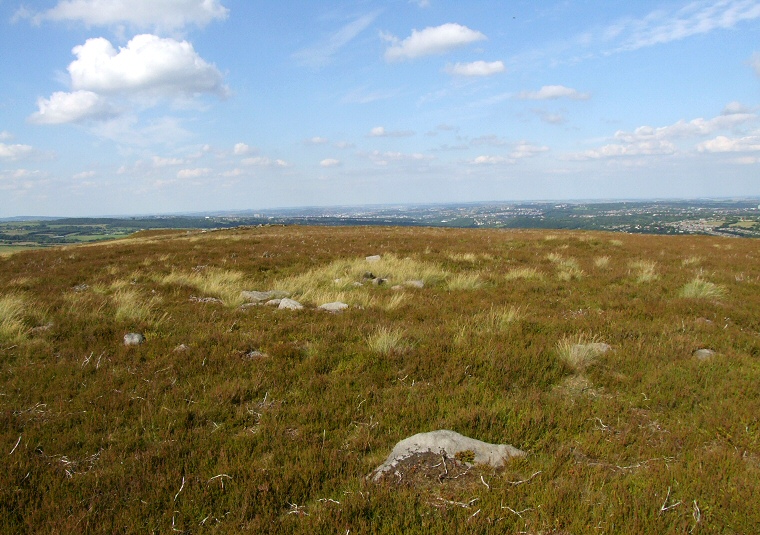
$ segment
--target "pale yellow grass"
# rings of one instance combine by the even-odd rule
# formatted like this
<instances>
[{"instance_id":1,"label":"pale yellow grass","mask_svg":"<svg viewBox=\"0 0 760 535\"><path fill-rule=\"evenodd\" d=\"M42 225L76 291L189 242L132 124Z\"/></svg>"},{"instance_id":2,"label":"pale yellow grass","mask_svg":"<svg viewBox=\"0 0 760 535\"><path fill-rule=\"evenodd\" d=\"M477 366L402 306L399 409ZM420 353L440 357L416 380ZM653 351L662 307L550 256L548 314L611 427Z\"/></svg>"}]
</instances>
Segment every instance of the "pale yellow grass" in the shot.
<instances>
[{"instance_id":1,"label":"pale yellow grass","mask_svg":"<svg viewBox=\"0 0 760 535\"><path fill-rule=\"evenodd\" d=\"M26 330L23 321L23 316L26 306L24 299L20 295L14 294L0 296L0 343L4 344L18 341L23 338Z\"/></svg>"},{"instance_id":2,"label":"pale yellow grass","mask_svg":"<svg viewBox=\"0 0 760 535\"><path fill-rule=\"evenodd\" d=\"M382 355L388 355L392 353L405 351L409 347L408 343L404 340L404 333L399 329L394 329L385 327L381 327L368 337L368 344L371 350Z\"/></svg>"},{"instance_id":3,"label":"pale yellow grass","mask_svg":"<svg viewBox=\"0 0 760 535\"><path fill-rule=\"evenodd\" d=\"M571 257L566 258L556 253L550 253L546 258L554 264L556 265L557 271L557 277L561 280L568 281L574 279L579 279L583 277L584 273L576 259Z\"/></svg>"},{"instance_id":4,"label":"pale yellow grass","mask_svg":"<svg viewBox=\"0 0 760 535\"><path fill-rule=\"evenodd\" d=\"M523 315L519 307L514 306L504 307L498 307L492 306L488 311L480 313L470 317L462 318L457 322L455 340L456 344L470 343L472 336L481 336L506 332L512 325L521 319Z\"/></svg>"},{"instance_id":5,"label":"pale yellow grass","mask_svg":"<svg viewBox=\"0 0 760 535\"><path fill-rule=\"evenodd\" d=\"M600 341L596 336L589 338L582 335L572 337L563 337L557 344L557 353L560 359L577 372L582 372L600 356L609 350L609 346Z\"/></svg>"},{"instance_id":6,"label":"pale yellow grass","mask_svg":"<svg viewBox=\"0 0 760 535\"><path fill-rule=\"evenodd\" d=\"M656 262L647 260L637 260L629 263L629 268L634 276L635 276L638 283L646 283L651 282L659 278L657 271L657 266Z\"/></svg>"},{"instance_id":7,"label":"pale yellow grass","mask_svg":"<svg viewBox=\"0 0 760 535\"><path fill-rule=\"evenodd\" d=\"M157 296L153 296L149 298L144 298L138 290L134 288L122 288L111 294L111 299L115 307L115 320L150 321L155 315L157 306L161 300Z\"/></svg>"},{"instance_id":8,"label":"pale yellow grass","mask_svg":"<svg viewBox=\"0 0 760 535\"><path fill-rule=\"evenodd\" d=\"M700 264L702 262L702 258L698 256L692 256L683 260L682 261L682 266L687 267L687 266L696 265Z\"/></svg>"},{"instance_id":9,"label":"pale yellow grass","mask_svg":"<svg viewBox=\"0 0 760 535\"><path fill-rule=\"evenodd\" d=\"M449 278L447 281L447 289L454 291L459 291L474 290L479 288L484 284L478 273L457 273Z\"/></svg>"},{"instance_id":10,"label":"pale yellow grass","mask_svg":"<svg viewBox=\"0 0 760 535\"><path fill-rule=\"evenodd\" d=\"M683 286L679 293L680 297L686 298L705 299L720 299L726 296L726 290L721 286L711 282L703 280L699 277L697 277Z\"/></svg>"},{"instance_id":11,"label":"pale yellow grass","mask_svg":"<svg viewBox=\"0 0 760 535\"><path fill-rule=\"evenodd\" d=\"M508 281L520 279L531 280L539 280L543 279L543 275L537 268L533 267L523 267L521 268L515 268L508 271L505 275L505 279Z\"/></svg>"},{"instance_id":12,"label":"pale yellow grass","mask_svg":"<svg viewBox=\"0 0 760 535\"><path fill-rule=\"evenodd\" d=\"M610 257L608 256L603 256L595 258L594 263L595 267L599 268L600 269L605 269L609 268L610 262Z\"/></svg>"},{"instance_id":13,"label":"pale yellow grass","mask_svg":"<svg viewBox=\"0 0 760 535\"><path fill-rule=\"evenodd\" d=\"M229 270L211 267L189 272L174 271L159 278L159 282L170 285L181 285L193 287L202 295L198 297L215 297L221 299L226 306L234 307L241 305L244 301L240 294L245 289L245 276L241 271Z\"/></svg>"}]
</instances>

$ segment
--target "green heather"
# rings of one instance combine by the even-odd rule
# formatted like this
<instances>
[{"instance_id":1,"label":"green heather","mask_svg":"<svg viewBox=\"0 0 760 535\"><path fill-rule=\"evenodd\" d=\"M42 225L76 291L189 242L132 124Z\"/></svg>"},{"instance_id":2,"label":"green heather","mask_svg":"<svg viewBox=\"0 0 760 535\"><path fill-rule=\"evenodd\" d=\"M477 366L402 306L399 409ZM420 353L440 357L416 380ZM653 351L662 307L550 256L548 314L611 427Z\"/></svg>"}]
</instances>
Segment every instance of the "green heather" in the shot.
<instances>
[{"instance_id":1,"label":"green heather","mask_svg":"<svg viewBox=\"0 0 760 535\"><path fill-rule=\"evenodd\" d=\"M116 241L0 255L0 533L434 533L757 533L760 513L760 241L705 236L648 236L576 231L276 226L207 232L149 231ZM375 484L366 477L403 437L446 428L486 442L512 444L528 453L499 470L480 468L483 478L459 481L443 478L421 485L392 478ZM306 306L300 311L242 305L241 290L285 290ZM338 299L351 306L340 314L317 310L316 306ZM122 337L131 331L145 334L145 344L126 348ZM696 358L696 349L713 349L712 357ZM388 281L372 285L366 271Z\"/></svg>"}]
</instances>

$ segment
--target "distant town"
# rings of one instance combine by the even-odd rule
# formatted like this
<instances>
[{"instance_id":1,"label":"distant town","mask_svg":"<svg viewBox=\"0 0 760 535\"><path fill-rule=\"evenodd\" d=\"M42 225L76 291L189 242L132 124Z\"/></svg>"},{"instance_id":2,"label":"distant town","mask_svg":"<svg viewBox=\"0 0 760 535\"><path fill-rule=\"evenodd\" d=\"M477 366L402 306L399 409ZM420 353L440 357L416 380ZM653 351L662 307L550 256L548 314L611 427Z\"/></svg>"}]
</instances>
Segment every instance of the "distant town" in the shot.
<instances>
[{"instance_id":1,"label":"distant town","mask_svg":"<svg viewBox=\"0 0 760 535\"><path fill-rule=\"evenodd\" d=\"M19 217L0 220L0 252L14 250L71 244L123 237L139 230L162 229L212 229L262 225L390 225L467 228L524 228L593 230L631 233L685 235L692 234L754 238L760 237L760 199L743 199L738 200L578 202L502 202L436 205L405 205L349 207L321 207L126 217L72 218L47 218Z\"/></svg>"}]
</instances>

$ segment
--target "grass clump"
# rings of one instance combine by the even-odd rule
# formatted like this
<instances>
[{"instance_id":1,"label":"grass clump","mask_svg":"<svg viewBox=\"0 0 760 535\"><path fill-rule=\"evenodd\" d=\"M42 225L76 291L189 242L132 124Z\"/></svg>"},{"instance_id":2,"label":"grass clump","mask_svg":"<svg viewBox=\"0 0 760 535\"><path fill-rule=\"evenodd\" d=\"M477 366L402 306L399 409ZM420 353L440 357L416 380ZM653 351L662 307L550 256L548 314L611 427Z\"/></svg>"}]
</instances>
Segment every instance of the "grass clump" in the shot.
<instances>
[{"instance_id":1,"label":"grass clump","mask_svg":"<svg viewBox=\"0 0 760 535\"><path fill-rule=\"evenodd\" d=\"M698 277L687 283L680 289L679 296L684 298L697 299L720 299L725 297L726 293L725 289L721 286L711 282L706 281L699 277Z\"/></svg>"},{"instance_id":2,"label":"grass clump","mask_svg":"<svg viewBox=\"0 0 760 535\"><path fill-rule=\"evenodd\" d=\"M245 275L241 272L213 267L199 267L189 273L185 272L174 271L160 278L160 283L171 285L189 286L206 296L216 297L222 300L229 307L239 306L244 301L240 296L241 291L245 289L244 284Z\"/></svg>"},{"instance_id":3,"label":"grass clump","mask_svg":"<svg viewBox=\"0 0 760 535\"><path fill-rule=\"evenodd\" d=\"M408 349L408 345L404 338L404 334L400 329L396 329L385 327L381 327L368 337L367 341L370 348L373 352L386 356L395 353L401 353Z\"/></svg>"},{"instance_id":4,"label":"grass clump","mask_svg":"<svg viewBox=\"0 0 760 535\"><path fill-rule=\"evenodd\" d=\"M505 279L508 281L512 281L520 279L529 280L540 280L543 278L543 274L535 267L522 267L509 270L505 275Z\"/></svg>"},{"instance_id":5,"label":"grass clump","mask_svg":"<svg viewBox=\"0 0 760 535\"><path fill-rule=\"evenodd\" d=\"M576 259L571 257L566 258L556 253L550 253L546 258L555 265L557 269L557 276L560 280L567 281L575 279L579 279L583 277L584 273Z\"/></svg>"},{"instance_id":6,"label":"grass clump","mask_svg":"<svg viewBox=\"0 0 760 535\"><path fill-rule=\"evenodd\" d=\"M145 300L137 289L129 288L121 288L112 295L111 299L115 306L115 320L148 321L153 316L158 299L155 297Z\"/></svg>"},{"instance_id":7,"label":"grass clump","mask_svg":"<svg viewBox=\"0 0 760 535\"><path fill-rule=\"evenodd\" d=\"M595 258L594 263L595 267L599 269L605 269L609 268L610 264L610 257L608 256L602 256Z\"/></svg>"},{"instance_id":8,"label":"grass clump","mask_svg":"<svg viewBox=\"0 0 760 535\"><path fill-rule=\"evenodd\" d=\"M657 266L656 262L647 260L638 260L630 263L629 267L635 276L637 283L648 283L658 279Z\"/></svg>"},{"instance_id":9,"label":"grass clump","mask_svg":"<svg viewBox=\"0 0 760 535\"><path fill-rule=\"evenodd\" d=\"M447 280L447 289L454 291L462 291L475 290L483 286L483 282L478 273L458 273Z\"/></svg>"},{"instance_id":10,"label":"grass clump","mask_svg":"<svg viewBox=\"0 0 760 535\"><path fill-rule=\"evenodd\" d=\"M607 344L601 342L595 337L588 339L582 336L562 338L557 344L556 350L560 360L577 372L582 372L600 356L611 349Z\"/></svg>"},{"instance_id":11,"label":"grass clump","mask_svg":"<svg viewBox=\"0 0 760 535\"><path fill-rule=\"evenodd\" d=\"M26 329L23 322L23 317L26 305L24 299L20 296L15 294L11 294L0 297L0 343L6 343L15 342L23 338Z\"/></svg>"}]
</instances>

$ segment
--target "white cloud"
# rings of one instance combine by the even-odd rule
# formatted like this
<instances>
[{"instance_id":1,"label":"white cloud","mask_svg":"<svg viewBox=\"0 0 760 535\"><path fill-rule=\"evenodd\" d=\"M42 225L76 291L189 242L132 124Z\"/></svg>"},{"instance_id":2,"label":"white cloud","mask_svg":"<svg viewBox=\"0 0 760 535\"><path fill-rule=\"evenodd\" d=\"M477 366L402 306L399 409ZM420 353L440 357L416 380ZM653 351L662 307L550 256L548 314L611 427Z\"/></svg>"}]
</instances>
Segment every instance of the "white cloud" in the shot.
<instances>
[{"instance_id":1,"label":"white cloud","mask_svg":"<svg viewBox=\"0 0 760 535\"><path fill-rule=\"evenodd\" d=\"M371 129L368 135L370 137L409 137L414 135L414 132L410 131L388 131L382 126L378 126Z\"/></svg>"},{"instance_id":2,"label":"white cloud","mask_svg":"<svg viewBox=\"0 0 760 535\"><path fill-rule=\"evenodd\" d=\"M74 174L72 178L76 180L86 180L86 179L95 177L97 173L94 171L85 171L78 173Z\"/></svg>"},{"instance_id":3,"label":"white cloud","mask_svg":"<svg viewBox=\"0 0 760 535\"><path fill-rule=\"evenodd\" d=\"M246 158L240 162L244 165L264 167L269 167L273 166L282 167L288 167L291 165L284 160L278 159L273 160L267 157L263 156L256 156L258 157Z\"/></svg>"},{"instance_id":4,"label":"white cloud","mask_svg":"<svg viewBox=\"0 0 760 535\"><path fill-rule=\"evenodd\" d=\"M38 111L29 116L29 121L36 124L55 124L74 123L92 119L104 119L114 115L114 110L103 97L91 91L80 90L72 92L54 92L49 99L41 98L37 100Z\"/></svg>"},{"instance_id":5,"label":"white cloud","mask_svg":"<svg viewBox=\"0 0 760 535\"><path fill-rule=\"evenodd\" d=\"M516 159L528 158L549 151L549 147L534 145L525 141L522 141L517 143L510 154L510 157Z\"/></svg>"},{"instance_id":6,"label":"white cloud","mask_svg":"<svg viewBox=\"0 0 760 535\"><path fill-rule=\"evenodd\" d=\"M222 83L222 76L218 69L201 58L189 42L160 37L150 34L142 34L136 36L117 51L106 38L90 38L82 45L76 46L71 52L78 57L68 67L73 89L103 93L144 93L171 97L190 96L202 93L213 93L221 96L226 94L227 90Z\"/></svg>"},{"instance_id":7,"label":"white cloud","mask_svg":"<svg viewBox=\"0 0 760 535\"><path fill-rule=\"evenodd\" d=\"M236 155L245 155L250 153L253 149L248 145L244 143L240 142L234 145L233 152Z\"/></svg>"},{"instance_id":8,"label":"white cloud","mask_svg":"<svg viewBox=\"0 0 760 535\"><path fill-rule=\"evenodd\" d=\"M597 149L590 150L568 156L567 159L574 160L592 160L621 157L636 156L671 155L677 153L677 148L672 142L665 140L651 140L649 141L640 141L624 144L609 144Z\"/></svg>"},{"instance_id":9,"label":"white cloud","mask_svg":"<svg viewBox=\"0 0 760 535\"><path fill-rule=\"evenodd\" d=\"M183 169L177 172L177 179L183 179L198 178L210 175L212 173L212 169L208 168L196 168L192 169Z\"/></svg>"},{"instance_id":10,"label":"white cloud","mask_svg":"<svg viewBox=\"0 0 760 535\"><path fill-rule=\"evenodd\" d=\"M34 151L33 147L28 145L19 144L7 145L9 144L0 143L0 160L7 161L17 161L23 159L32 155Z\"/></svg>"},{"instance_id":11,"label":"white cloud","mask_svg":"<svg viewBox=\"0 0 760 535\"><path fill-rule=\"evenodd\" d=\"M719 153L732 152L751 152L760 151L760 135L754 135L737 138L731 138L724 136L717 136L716 138L703 142L698 145L699 152Z\"/></svg>"},{"instance_id":12,"label":"white cloud","mask_svg":"<svg viewBox=\"0 0 760 535\"><path fill-rule=\"evenodd\" d=\"M753 68L758 76L760 76L760 53L754 53L751 58L750 63Z\"/></svg>"},{"instance_id":13,"label":"white cloud","mask_svg":"<svg viewBox=\"0 0 760 535\"><path fill-rule=\"evenodd\" d=\"M540 90L532 92L526 91L517 94L516 98L523 100L547 100L563 98L568 98L574 100L586 100L590 98L589 93L581 93L575 89L566 87L561 85L550 85L548 86L543 86Z\"/></svg>"},{"instance_id":14,"label":"white cloud","mask_svg":"<svg viewBox=\"0 0 760 535\"><path fill-rule=\"evenodd\" d=\"M325 159L320 162L320 166L324 168L335 167L341 165L341 164L340 160L330 158L326 159Z\"/></svg>"},{"instance_id":15,"label":"white cloud","mask_svg":"<svg viewBox=\"0 0 760 535\"><path fill-rule=\"evenodd\" d=\"M502 146L508 143L505 139L499 137L493 134L489 134L487 135L483 135L473 139L469 142L474 146L484 145L497 146Z\"/></svg>"},{"instance_id":16,"label":"white cloud","mask_svg":"<svg viewBox=\"0 0 760 535\"><path fill-rule=\"evenodd\" d=\"M685 138L710 135L721 130L731 129L756 119L757 115L750 113L730 113L707 120L699 118L688 121L681 120L671 125L660 127L643 126L636 128L633 132L617 131L614 136L617 140L629 143L635 143L644 141Z\"/></svg>"},{"instance_id":17,"label":"white cloud","mask_svg":"<svg viewBox=\"0 0 760 535\"><path fill-rule=\"evenodd\" d=\"M533 109L532 112L539 116L542 121L548 124L557 125L565 124L566 120L565 116L561 113L552 113L546 110L538 109Z\"/></svg>"},{"instance_id":18,"label":"white cloud","mask_svg":"<svg viewBox=\"0 0 760 535\"><path fill-rule=\"evenodd\" d=\"M215 20L223 20L227 18L229 11L218 0L60 0L56 6L44 12L32 15L28 10L16 12L18 18L31 17L33 21L40 22L44 20L59 21L74 21L81 22L89 26L105 26L127 24L140 28L148 28L153 27L168 30L180 29L189 25L202 27Z\"/></svg>"},{"instance_id":19,"label":"white cloud","mask_svg":"<svg viewBox=\"0 0 760 535\"><path fill-rule=\"evenodd\" d=\"M13 138L13 136L10 132L6 131L1 131L0 134L0 141L5 141L9 140Z\"/></svg>"},{"instance_id":20,"label":"white cloud","mask_svg":"<svg viewBox=\"0 0 760 535\"><path fill-rule=\"evenodd\" d=\"M718 29L729 29L741 22L760 18L760 4L753 0L720 0L708 2L690 2L673 14L660 9L652 12L642 19L625 21L616 24L612 32L610 27L606 32L609 36L616 37L621 36L619 50L633 50L683 39L691 36L709 33Z\"/></svg>"},{"instance_id":21,"label":"white cloud","mask_svg":"<svg viewBox=\"0 0 760 535\"><path fill-rule=\"evenodd\" d=\"M486 61L476 61L469 63L462 63L450 64L445 67L445 72L452 75L470 77L483 77L505 72L505 67L502 61L484 62Z\"/></svg>"},{"instance_id":22,"label":"white cloud","mask_svg":"<svg viewBox=\"0 0 760 535\"><path fill-rule=\"evenodd\" d=\"M380 12L375 12L360 17L346 24L337 31L322 41L308 48L303 49L293 54L293 58L302 65L313 68L319 68L323 67L331 62L334 55L341 49L353 40L375 20Z\"/></svg>"},{"instance_id":23,"label":"white cloud","mask_svg":"<svg viewBox=\"0 0 760 535\"><path fill-rule=\"evenodd\" d=\"M448 23L435 27L428 27L422 30L413 30L410 36L401 41L393 35L381 34L384 39L389 41L393 44L386 50L384 58L388 61L397 61L425 56L445 53L462 46L488 39L485 35L460 24Z\"/></svg>"},{"instance_id":24,"label":"white cloud","mask_svg":"<svg viewBox=\"0 0 760 535\"><path fill-rule=\"evenodd\" d=\"M306 144L315 145L319 145L326 144L330 141L327 138L316 136L313 137L305 141Z\"/></svg>"},{"instance_id":25,"label":"white cloud","mask_svg":"<svg viewBox=\"0 0 760 535\"><path fill-rule=\"evenodd\" d=\"M165 167L170 166L181 165L185 163L182 159L174 158L168 158L156 156L152 156L153 167Z\"/></svg>"},{"instance_id":26,"label":"white cloud","mask_svg":"<svg viewBox=\"0 0 760 535\"><path fill-rule=\"evenodd\" d=\"M384 152L375 150L365 154L371 161L377 165L386 165L390 162L420 162L434 159L434 157L422 154L423 153L405 153L394 151L388 151Z\"/></svg>"},{"instance_id":27,"label":"white cloud","mask_svg":"<svg viewBox=\"0 0 760 535\"><path fill-rule=\"evenodd\" d=\"M418 7L423 8L427 8L431 6L430 0L409 0L409 3L416 4Z\"/></svg>"},{"instance_id":28,"label":"white cloud","mask_svg":"<svg viewBox=\"0 0 760 535\"><path fill-rule=\"evenodd\" d=\"M475 158L471 163L478 165L488 165L505 164L509 164L514 163L514 160L500 156L481 155Z\"/></svg>"}]
</instances>

